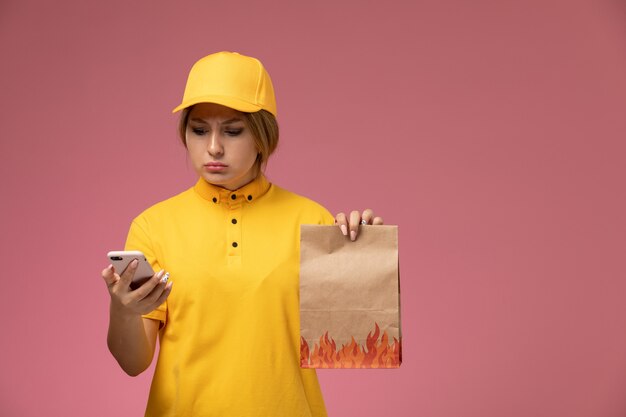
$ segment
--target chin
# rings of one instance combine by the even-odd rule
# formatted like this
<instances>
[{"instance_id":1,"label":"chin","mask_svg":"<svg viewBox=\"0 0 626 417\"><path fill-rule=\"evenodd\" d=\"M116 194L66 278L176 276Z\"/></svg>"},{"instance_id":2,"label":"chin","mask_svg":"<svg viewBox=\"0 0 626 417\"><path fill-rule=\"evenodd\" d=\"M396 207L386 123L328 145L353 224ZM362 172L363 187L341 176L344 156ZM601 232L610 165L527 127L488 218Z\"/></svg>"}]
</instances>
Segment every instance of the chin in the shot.
<instances>
[{"instance_id":1,"label":"chin","mask_svg":"<svg viewBox=\"0 0 626 417\"><path fill-rule=\"evenodd\" d=\"M223 174L217 173L206 173L206 172L201 175L207 182L217 185L219 185L227 183L232 180L232 179L227 176Z\"/></svg>"}]
</instances>

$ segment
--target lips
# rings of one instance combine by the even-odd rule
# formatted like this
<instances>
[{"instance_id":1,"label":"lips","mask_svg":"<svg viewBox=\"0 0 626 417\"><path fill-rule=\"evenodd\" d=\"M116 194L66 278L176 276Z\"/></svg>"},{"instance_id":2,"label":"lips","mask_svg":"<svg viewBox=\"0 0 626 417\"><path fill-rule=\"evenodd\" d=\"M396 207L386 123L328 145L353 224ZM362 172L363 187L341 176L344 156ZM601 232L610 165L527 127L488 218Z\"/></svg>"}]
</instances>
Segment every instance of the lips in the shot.
<instances>
[{"instance_id":1,"label":"lips","mask_svg":"<svg viewBox=\"0 0 626 417\"><path fill-rule=\"evenodd\" d=\"M206 164L204 164L204 170L210 173L216 173L225 172L227 167L227 165L220 162L210 162Z\"/></svg>"}]
</instances>

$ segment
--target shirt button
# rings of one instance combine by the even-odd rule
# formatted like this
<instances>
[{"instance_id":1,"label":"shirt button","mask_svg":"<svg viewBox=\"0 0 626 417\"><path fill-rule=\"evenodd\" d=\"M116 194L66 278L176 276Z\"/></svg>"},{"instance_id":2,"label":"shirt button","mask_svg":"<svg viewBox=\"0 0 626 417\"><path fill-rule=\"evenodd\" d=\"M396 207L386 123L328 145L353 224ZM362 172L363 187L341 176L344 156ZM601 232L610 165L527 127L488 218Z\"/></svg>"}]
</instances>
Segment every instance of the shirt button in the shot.
<instances>
[{"instance_id":1,"label":"shirt button","mask_svg":"<svg viewBox=\"0 0 626 417\"><path fill-rule=\"evenodd\" d=\"M232 196L231 194L231 199L235 200L236 199L236 195L234 193Z\"/></svg>"},{"instance_id":2,"label":"shirt button","mask_svg":"<svg viewBox=\"0 0 626 417\"><path fill-rule=\"evenodd\" d=\"M252 195L248 195L247 198L250 202L252 199Z\"/></svg>"},{"instance_id":3,"label":"shirt button","mask_svg":"<svg viewBox=\"0 0 626 417\"><path fill-rule=\"evenodd\" d=\"M237 224L237 220L233 218L232 221L231 219L232 224Z\"/></svg>"},{"instance_id":4,"label":"shirt button","mask_svg":"<svg viewBox=\"0 0 626 417\"><path fill-rule=\"evenodd\" d=\"M212 200L215 204L217 202L217 198L215 197L213 197Z\"/></svg>"},{"instance_id":5,"label":"shirt button","mask_svg":"<svg viewBox=\"0 0 626 417\"><path fill-rule=\"evenodd\" d=\"M232 245L235 249L238 245L238 243L237 242L233 242Z\"/></svg>"}]
</instances>

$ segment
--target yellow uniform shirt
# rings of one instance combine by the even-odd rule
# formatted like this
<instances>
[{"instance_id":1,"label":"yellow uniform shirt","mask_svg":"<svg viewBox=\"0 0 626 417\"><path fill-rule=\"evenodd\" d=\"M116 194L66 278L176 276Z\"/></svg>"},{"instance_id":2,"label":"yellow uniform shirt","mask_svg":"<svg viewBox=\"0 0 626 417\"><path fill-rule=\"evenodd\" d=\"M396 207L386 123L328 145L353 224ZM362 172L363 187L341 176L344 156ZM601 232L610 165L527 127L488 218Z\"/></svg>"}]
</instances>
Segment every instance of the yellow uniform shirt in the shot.
<instances>
[{"instance_id":1,"label":"yellow uniform shirt","mask_svg":"<svg viewBox=\"0 0 626 417\"><path fill-rule=\"evenodd\" d=\"M142 250L156 271L163 269L170 272L173 288L167 302L153 312L145 316L163 322L159 335L160 349L145 416L234 417L314 417L327 416L315 370L299 368L299 306L298 293L300 224L333 224L333 216L319 204L269 183L261 174L257 179L238 190L231 191L211 185L201 178L194 187L149 208L133 220L126 244L126 250Z\"/></svg>"}]
</instances>

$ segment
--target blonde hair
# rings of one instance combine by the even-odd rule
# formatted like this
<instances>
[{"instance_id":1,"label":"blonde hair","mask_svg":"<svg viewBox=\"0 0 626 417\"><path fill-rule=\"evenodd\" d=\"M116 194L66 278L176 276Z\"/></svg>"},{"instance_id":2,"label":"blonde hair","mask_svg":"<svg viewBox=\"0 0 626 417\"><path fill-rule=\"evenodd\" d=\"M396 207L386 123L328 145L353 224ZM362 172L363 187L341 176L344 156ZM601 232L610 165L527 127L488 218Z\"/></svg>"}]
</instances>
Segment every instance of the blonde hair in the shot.
<instances>
[{"instance_id":1,"label":"blonde hair","mask_svg":"<svg viewBox=\"0 0 626 417\"><path fill-rule=\"evenodd\" d=\"M277 121L274 115L264 109L253 113L240 112L244 118L244 122L250 130L254 138L255 144L258 150L257 162L260 169L264 168L270 156L277 149L279 138L279 129ZM178 134L184 146L187 147L186 140L186 133L189 115L193 105L182 110L178 126Z\"/></svg>"}]
</instances>

